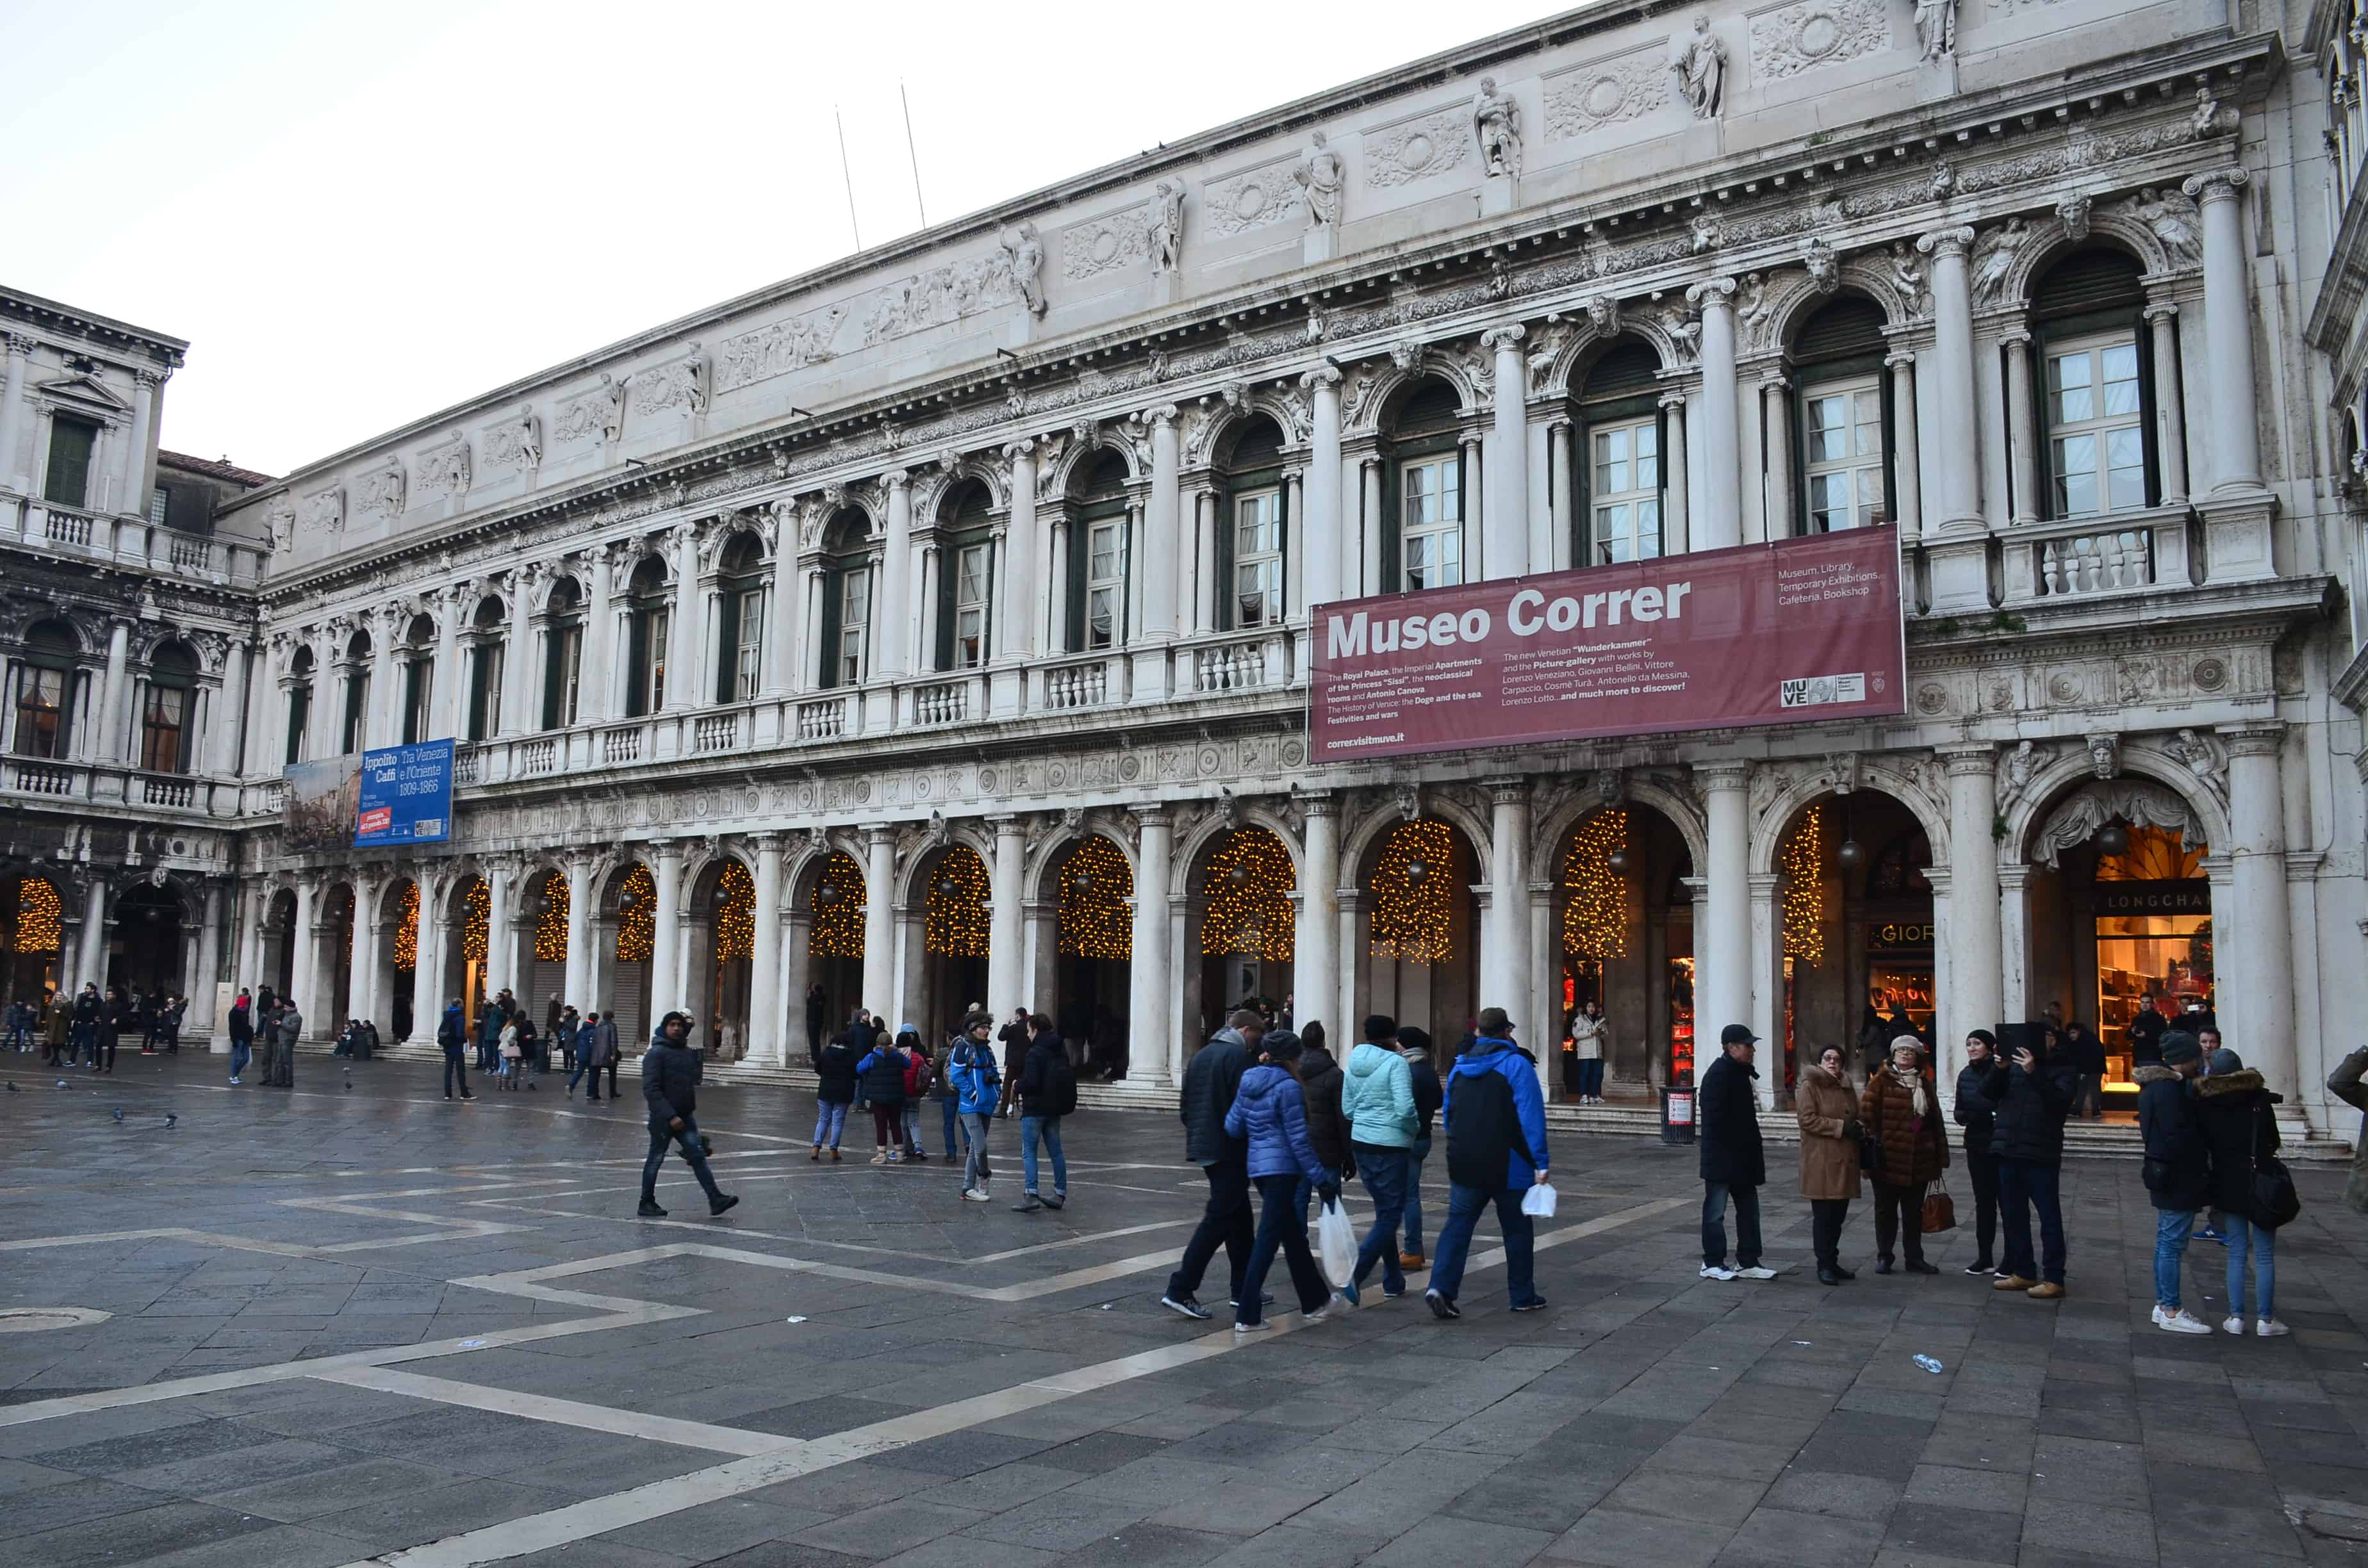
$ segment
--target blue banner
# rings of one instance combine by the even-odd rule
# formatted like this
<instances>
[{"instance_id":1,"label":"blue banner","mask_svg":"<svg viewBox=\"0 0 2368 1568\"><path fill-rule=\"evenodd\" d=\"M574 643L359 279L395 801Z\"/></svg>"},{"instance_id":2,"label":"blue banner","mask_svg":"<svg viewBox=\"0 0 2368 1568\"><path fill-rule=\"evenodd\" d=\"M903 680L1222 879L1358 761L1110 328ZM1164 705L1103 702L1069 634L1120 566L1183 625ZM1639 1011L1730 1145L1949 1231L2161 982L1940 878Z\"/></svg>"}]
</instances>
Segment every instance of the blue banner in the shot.
<instances>
[{"instance_id":1,"label":"blue banner","mask_svg":"<svg viewBox=\"0 0 2368 1568\"><path fill-rule=\"evenodd\" d=\"M359 846L443 842L450 836L455 742L444 740L365 752L362 762L353 843Z\"/></svg>"}]
</instances>

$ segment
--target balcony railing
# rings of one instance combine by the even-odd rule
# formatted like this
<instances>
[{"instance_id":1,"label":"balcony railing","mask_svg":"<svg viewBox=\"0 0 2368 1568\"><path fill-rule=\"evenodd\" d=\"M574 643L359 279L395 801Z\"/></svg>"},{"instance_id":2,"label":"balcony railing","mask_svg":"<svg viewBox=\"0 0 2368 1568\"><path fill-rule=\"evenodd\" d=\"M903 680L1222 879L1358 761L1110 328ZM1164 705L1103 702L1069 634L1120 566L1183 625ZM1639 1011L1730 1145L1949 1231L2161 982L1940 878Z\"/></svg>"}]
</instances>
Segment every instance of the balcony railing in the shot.
<instances>
[{"instance_id":1,"label":"balcony railing","mask_svg":"<svg viewBox=\"0 0 2368 1568\"><path fill-rule=\"evenodd\" d=\"M77 793L76 784L85 770L72 767L42 762L12 761L7 770L11 789L21 792L47 796L67 797Z\"/></svg>"},{"instance_id":2,"label":"balcony railing","mask_svg":"<svg viewBox=\"0 0 2368 1568\"><path fill-rule=\"evenodd\" d=\"M912 689L911 722L918 726L948 725L968 722L974 710L972 689L975 676L956 680L933 682L917 686Z\"/></svg>"},{"instance_id":3,"label":"balcony railing","mask_svg":"<svg viewBox=\"0 0 2368 1568\"><path fill-rule=\"evenodd\" d=\"M480 781L482 767L482 751L480 743L456 746L453 767L453 778L456 785L473 784Z\"/></svg>"},{"instance_id":4,"label":"balcony railing","mask_svg":"<svg viewBox=\"0 0 2368 1568\"><path fill-rule=\"evenodd\" d=\"M32 498L11 498L0 504L0 538L38 549L114 562L131 563L163 574L247 586L259 582L265 549L256 542L225 536L206 537L165 528L142 517L111 516Z\"/></svg>"},{"instance_id":5,"label":"balcony railing","mask_svg":"<svg viewBox=\"0 0 2368 1568\"><path fill-rule=\"evenodd\" d=\"M2078 598L2112 598L2158 588L2190 586L2188 522L2184 509L2159 508L2149 511L2022 525L2005 533L2004 589L2009 605Z\"/></svg>"},{"instance_id":6,"label":"balcony railing","mask_svg":"<svg viewBox=\"0 0 2368 1568\"><path fill-rule=\"evenodd\" d=\"M795 737L801 741L824 741L840 739L847 732L848 699L842 696L800 702L795 709Z\"/></svg>"},{"instance_id":7,"label":"balcony railing","mask_svg":"<svg viewBox=\"0 0 2368 1568\"><path fill-rule=\"evenodd\" d=\"M1040 667L1041 687L1032 705L1050 710L1089 709L1126 700L1129 664L1126 654L1103 652L1081 657L1075 656Z\"/></svg>"},{"instance_id":8,"label":"balcony railing","mask_svg":"<svg viewBox=\"0 0 2368 1568\"><path fill-rule=\"evenodd\" d=\"M643 726L637 724L607 730L600 734L599 757L603 766L622 766L639 762L643 755Z\"/></svg>"},{"instance_id":9,"label":"balcony railing","mask_svg":"<svg viewBox=\"0 0 2368 1568\"><path fill-rule=\"evenodd\" d=\"M47 512L43 535L51 543L87 548L92 541L93 518L81 514L51 509Z\"/></svg>"},{"instance_id":10,"label":"balcony railing","mask_svg":"<svg viewBox=\"0 0 2368 1568\"><path fill-rule=\"evenodd\" d=\"M184 778L147 776L142 779L142 799L146 805L187 809L195 804L197 786L193 780Z\"/></svg>"},{"instance_id":11,"label":"balcony railing","mask_svg":"<svg viewBox=\"0 0 2368 1568\"><path fill-rule=\"evenodd\" d=\"M1247 691L1289 682L1288 651L1280 628L1270 628L1234 635L1190 649L1192 663L1190 691L1196 695L1213 695Z\"/></svg>"},{"instance_id":12,"label":"balcony railing","mask_svg":"<svg viewBox=\"0 0 2368 1568\"><path fill-rule=\"evenodd\" d=\"M743 733L739 712L699 716L692 724L692 752L698 756L738 750Z\"/></svg>"},{"instance_id":13,"label":"balcony railing","mask_svg":"<svg viewBox=\"0 0 2368 1568\"><path fill-rule=\"evenodd\" d=\"M562 756L557 739L542 738L521 743L517 749L518 773L522 776L537 776L552 773L558 769Z\"/></svg>"}]
</instances>

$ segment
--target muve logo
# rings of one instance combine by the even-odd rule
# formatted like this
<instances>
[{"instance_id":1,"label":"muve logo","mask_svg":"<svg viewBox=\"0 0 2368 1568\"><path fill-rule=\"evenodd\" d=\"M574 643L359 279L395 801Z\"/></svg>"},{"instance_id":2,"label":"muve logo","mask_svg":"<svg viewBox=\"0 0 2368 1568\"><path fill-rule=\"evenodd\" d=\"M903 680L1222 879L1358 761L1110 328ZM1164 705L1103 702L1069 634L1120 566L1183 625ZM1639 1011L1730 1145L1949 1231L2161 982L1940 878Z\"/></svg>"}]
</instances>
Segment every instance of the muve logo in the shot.
<instances>
[{"instance_id":1,"label":"muve logo","mask_svg":"<svg viewBox=\"0 0 2368 1568\"><path fill-rule=\"evenodd\" d=\"M1791 678L1780 682L1780 708L1787 710L1812 706L1860 702L1865 699L1865 677L1862 672L1844 675Z\"/></svg>"}]
</instances>

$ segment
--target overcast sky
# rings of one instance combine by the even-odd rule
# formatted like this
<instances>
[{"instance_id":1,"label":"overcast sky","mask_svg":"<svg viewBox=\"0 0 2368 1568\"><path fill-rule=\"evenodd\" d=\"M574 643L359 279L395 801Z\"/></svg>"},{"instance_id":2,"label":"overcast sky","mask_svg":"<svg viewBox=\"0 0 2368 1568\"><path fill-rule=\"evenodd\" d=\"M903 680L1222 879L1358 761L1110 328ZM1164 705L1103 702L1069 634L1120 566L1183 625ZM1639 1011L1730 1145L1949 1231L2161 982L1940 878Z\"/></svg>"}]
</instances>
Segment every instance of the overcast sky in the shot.
<instances>
[{"instance_id":1,"label":"overcast sky","mask_svg":"<svg viewBox=\"0 0 2368 1568\"><path fill-rule=\"evenodd\" d=\"M644 327L827 261L855 248L832 113L843 113L861 237L873 245L919 226L897 86L906 85L926 210L939 222L1217 123L1560 9L1515 0L1366 0L1353 7L1251 0L1130 5L746 4L406 0L400 6L293 0L0 0L0 58L10 64L0 116L0 210L9 214L0 281L192 342L165 397L164 444L276 473Z\"/></svg>"}]
</instances>

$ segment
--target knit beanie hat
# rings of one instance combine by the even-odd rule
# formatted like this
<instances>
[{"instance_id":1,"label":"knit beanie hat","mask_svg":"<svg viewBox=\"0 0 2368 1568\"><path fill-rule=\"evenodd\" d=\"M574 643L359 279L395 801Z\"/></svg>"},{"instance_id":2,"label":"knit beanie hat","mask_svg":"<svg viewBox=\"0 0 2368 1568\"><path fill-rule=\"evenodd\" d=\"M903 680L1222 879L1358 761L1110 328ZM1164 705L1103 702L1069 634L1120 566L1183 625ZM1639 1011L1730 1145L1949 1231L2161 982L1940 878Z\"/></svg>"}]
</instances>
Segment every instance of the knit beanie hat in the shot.
<instances>
[{"instance_id":1,"label":"knit beanie hat","mask_svg":"<svg viewBox=\"0 0 2368 1568\"><path fill-rule=\"evenodd\" d=\"M2202 1053L2200 1043L2195 1036L2182 1030L2174 1030L2165 1034L2161 1040L2161 1059L2165 1065L2178 1065L2200 1060Z\"/></svg>"}]
</instances>

